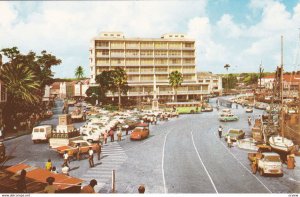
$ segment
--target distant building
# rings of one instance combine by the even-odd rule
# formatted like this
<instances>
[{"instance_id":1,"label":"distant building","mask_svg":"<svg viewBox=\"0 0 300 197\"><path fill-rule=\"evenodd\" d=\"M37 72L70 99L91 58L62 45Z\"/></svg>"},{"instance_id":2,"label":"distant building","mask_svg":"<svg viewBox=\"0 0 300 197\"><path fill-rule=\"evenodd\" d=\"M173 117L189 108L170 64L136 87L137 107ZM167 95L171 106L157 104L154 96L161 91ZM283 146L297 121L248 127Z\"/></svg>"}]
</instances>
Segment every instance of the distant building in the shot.
<instances>
[{"instance_id":1,"label":"distant building","mask_svg":"<svg viewBox=\"0 0 300 197\"><path fill-rule=\"evenodd\" d=\"M66 82L54 82L50 87L50 96L51 98L55 97L63 99L68 98L78 97L83 98L88 96L85 94L87 89L89 88L89 79L85 79L87 80L76 81ZM45 93L44 97L48 96L48 89L45 88Z\"/></svg>"},{"instance_id":2,"label":"distant building","mask_svg":"<svg viewBox=\"0 0 300 197\"><path fill-rule=\"evenodd\" d=\"M103 71L111 70L117 67L121 67L125 70L128 77L127 81L130 88L127 94L128 98L136 98L141 97L145 100L153 99L154 90L153 86L155 77L156 79L157 95L160 101L164 100L167 101L174 100L174 90L170 87L168 78L171 71L178 71L183 74L183 83L177 90L178 100L182 101L198 99L202 96L209 94L208 83L198 83L195 62L195 40L187 37L183 34L165 34L158 38L125 38L124 34L120 32L104 32L91 40L90 57L91 79L91 85L96 85L95 77ZM117 97L117 94L107 93L107 97Z\"/></svg>"},{"instance_id":3,"label":"distant building","mask_svg":"<svg viewBox=\"0 0 300 197\"><path fill-rule=\"evenodd\" d=\"M214 74L213 74L210 72L198 72L197 75L197 79L199 83L203 84L207 84L207 90L208 90L210 94L218 95L222 95L223 90L222 85L222 77L218 75ZM204 85L203 87L205 87Z\"/></svg>"},{"instance_id":4,"label":"distant building","mask_svg":"<svg viewBox=\"0 0 300 197\"><path fill-rule=\"evenodd\" d=\"M86 91L89 87L89 79L85 80L82 80L75 83L74 88L74 96L77 97L87 97L86 92Z\"/></svg>"},{"instance_id":5,"label":"distant building","mask_svg":"<svg viewBox=\"0 0 300 197\"><path fill-rule=\"evenodd\" d=\"M286 74L284 74L283 77L283 88L284 90L283 95L286 97L296 97L300 96L298 94L300 82L300 75ZM261 84L262 88L271 89L273 89L275 77L275 75L268 75L270 76L266 76L261 79ZM260 82L258 79L258 84L259 86Z\"/></svg>"}]
</instances>

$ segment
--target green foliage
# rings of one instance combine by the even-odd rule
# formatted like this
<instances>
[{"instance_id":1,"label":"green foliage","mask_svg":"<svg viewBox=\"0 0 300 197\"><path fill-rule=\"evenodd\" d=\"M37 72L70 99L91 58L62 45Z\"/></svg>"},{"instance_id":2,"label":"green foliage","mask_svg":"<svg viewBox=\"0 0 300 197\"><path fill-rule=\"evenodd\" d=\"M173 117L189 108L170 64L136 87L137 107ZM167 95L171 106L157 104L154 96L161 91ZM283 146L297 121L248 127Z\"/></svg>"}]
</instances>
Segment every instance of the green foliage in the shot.
<instances>
[{"instance_id":1,"label":"green foliage","mask_svg":"<svg viewBox=\"0 0 300 197\"><path fill-rule=\"evenodd\" d=\"M222 87L227 90L230 89L231 89L235 88L238 81L237 78L237 76L233 74L228 74L230 75L227 75L223 77L222 78Z\"/></svg>"},{"instance_id":2,"label":"green foliage","mask_svg":"<svg viewBox=\"0 0 300 197\"><path fill-rule=\"evenodd\" d=\"M169 83L172 88L174 88L175 92L175 102L177 102L177 88L182 85L180 84L183 82L183 78L182 74L178 71L177 70L172 72L171 72L169 76Z\"/></svg>"},{"instance_id":3,"label":"green foliage","mask_svg":"<svg viewBox=\"0 0 300 197\"><path fill-rule=\"evenodd\" d=\"M84 74L84 70L82 66L78 66L75 71L75 77L78 79L82 79Z\"/></svg>"},{"instance_id":4,"label":"green foliage","mask_svg":"<svg viewBox=\"0 0 300 197\"><path fill-rule=\"evenodd\" d=\"M40 56L31 51L27 54L21 54L17 47L5 48L0 51L10 60L4 64L0 63L0 78L4 83L8 96L7 101L4 105L3 115L4 117L4 122L8 128L14 125L12 124L18 125L18 120L25 119L29 117L33 112L38 113L43 110L42 96L43 96L45 86L53 83L53 74L50 67L60 64L61 60L43 50Z\"/></svg>"}]
</instances>

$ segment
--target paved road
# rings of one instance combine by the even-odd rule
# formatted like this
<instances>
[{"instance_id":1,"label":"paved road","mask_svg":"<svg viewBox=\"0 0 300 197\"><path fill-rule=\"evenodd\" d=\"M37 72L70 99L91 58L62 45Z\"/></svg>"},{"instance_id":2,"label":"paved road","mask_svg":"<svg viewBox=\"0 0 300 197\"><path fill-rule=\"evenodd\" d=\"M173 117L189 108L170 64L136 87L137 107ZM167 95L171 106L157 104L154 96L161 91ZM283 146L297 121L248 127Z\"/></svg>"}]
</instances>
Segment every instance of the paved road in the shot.
<instances>
[{"instance_id":1,"label":"paved road","mask_svg":"<svg viewBox=\"0 0 300 197\"><path fill-rule=\"evenodd\" d=\"M83 179L87 182L93 178L98 180L97 190L103 193L108 193L111 189L111 173L112 169L116 170L116 191L122 193L137 193L137 189L140 184L145 184L147 193L264 193L285 193L300 192L300 168L298 167L294 170L287 170L285 165L284 171L285 175L282 177L260 177L258 174L252 175L247 157L247 151L239 149L235 147L228 149L223 139L220 140L217 136L217 128L220 124L217 119L218 112L214 111L195 115L186 115L150 126L151 133L149 139L142 141L130 141L129 136L124 136L121 142L110 143L104 147L102 157L100 161L95 160L96 167L93 169L88 168L88 160L74 161L71 162L71 170L70 174ZM27 164L43 167L48 158L52 159L53 163L57 166L59 171L63 160L53 151L48 148L48 144L33 144L31 141L31 136L27 135L5 142L8 152L11 156L7 164L8 165L24 162ZM232 109L240 118L240 121L229 123L221 123L225 131L231 128L243 128L249 136L250 128L247 123L247 115L240 105L239 109ZM57 124L57 113L52 119L47 122ZM254 110L253 116L257 116L263 112L259 110ZM62 106L58 106L54 111L60 114Z\"/></svg>"}]
</instances>

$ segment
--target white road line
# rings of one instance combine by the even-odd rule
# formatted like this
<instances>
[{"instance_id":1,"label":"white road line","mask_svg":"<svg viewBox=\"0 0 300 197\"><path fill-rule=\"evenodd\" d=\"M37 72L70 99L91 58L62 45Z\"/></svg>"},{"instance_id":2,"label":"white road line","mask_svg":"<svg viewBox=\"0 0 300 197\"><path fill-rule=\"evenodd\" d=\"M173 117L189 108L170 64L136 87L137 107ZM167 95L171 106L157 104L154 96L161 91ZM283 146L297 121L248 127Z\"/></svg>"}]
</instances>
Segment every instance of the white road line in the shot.
<instances>
[{"instance_id":1,"label":"white road line","mask_svg":"<svg viewBox=\"0 0 300 197\"><path fill-rule=\"evenodd\" d=\"M214 188L214 189L218 195L218 192L214 183L211 177L204 164L196 147L194 141L193 134L191 131L192 140L194 147L197 153L199 159L201 163L204 168L204 169L206 172Z\"/></svg>"},{"instance_id":2,"label":"white road line","mask_svg":"<svg viewBox=\"0 0 300 197\"><path fill-rule=\"evenodd\" d=\"M235 156L228 148L228 147L225 146L224 143L221 142L221 143L230 154L241 164L243 168L244 168L254 177L267 189L271 194L273 192L259 179L242 163L238 160ZM214 135L218 138L219 138L215 132L214 131Z\"/></svg>"},{"instance_id":3,"label":"white road line","mask_svg":"<svg viewBox=\"0 0 300 197\"><path fill-rule=\"evenodd\" d=\"M165 136L163 148L162 155L162 171L163 179L164 189L164 193L167 193L166 182L165 181L164 166L164 158L165 146L167 137L171 130L169 130L167 134Z\"/></svg>"}]
</instances>

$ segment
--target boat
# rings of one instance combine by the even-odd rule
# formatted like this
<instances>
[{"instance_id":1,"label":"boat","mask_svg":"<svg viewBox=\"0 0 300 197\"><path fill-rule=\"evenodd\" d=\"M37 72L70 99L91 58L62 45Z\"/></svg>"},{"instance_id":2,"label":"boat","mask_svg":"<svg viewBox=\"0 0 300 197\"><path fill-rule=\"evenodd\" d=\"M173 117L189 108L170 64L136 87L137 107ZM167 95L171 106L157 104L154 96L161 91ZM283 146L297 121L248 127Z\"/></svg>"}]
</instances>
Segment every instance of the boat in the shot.
<instances>
[{"instance_id":1,"label":"boat","mask_svg":"<svg viewBox=\"0 0 300 197\"><path fill-rule=\"evenodd\" d=\"M278 136L271 136L269 139L269 143L272 148L279 151L284 152L289 152L293 149L294 145L293 141L281 136L277 135Z\"/></svg>"}]
</instances>

